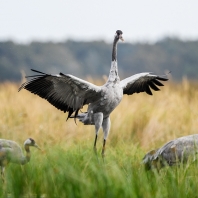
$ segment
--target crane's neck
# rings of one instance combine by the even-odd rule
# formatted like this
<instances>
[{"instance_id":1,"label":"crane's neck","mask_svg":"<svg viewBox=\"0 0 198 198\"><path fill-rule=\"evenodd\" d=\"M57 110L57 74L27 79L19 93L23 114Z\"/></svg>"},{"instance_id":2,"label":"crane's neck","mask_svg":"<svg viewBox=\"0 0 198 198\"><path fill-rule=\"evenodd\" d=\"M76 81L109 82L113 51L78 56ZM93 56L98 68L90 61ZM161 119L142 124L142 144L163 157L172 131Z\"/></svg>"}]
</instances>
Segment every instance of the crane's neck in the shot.
<instances>
[{"instance_id":1,"label":"crane's neck","mask_svg":"<svg viewBox=\"0 0 198 198\"><path fill-rule=\"evenodd\" d=\"M113 44L112 55L112 60L111 67L108 80L107 83L113 82L116 83L120 81L120 79L118 75L117 59L117 45L119 38L118 38L115 36Z\"/></svg>"},{"instance_id":2,"label":"crane's neck","mask_svg":"<svg viewBox=\"0 0 198 198\"><path fill-rule=\"evenodd\" d=\"M21 160L21 164L25 164L29 162L31 157L30 148L29 150L29 145L26 145L25 143L24 147L26 152L26 156L23 156L25 157Z\"/></svg>"},{"instance_id":3,"label":"crane's neck","mask_svg":"<svg viewBox=\"0 0 198 198\"><path fill-rule=\"evenodd\" d=\"M112 62L115 61L117 61L117 44L119 39L116 35L113 42L112 56Z\"/></svg>"}]
</instances>

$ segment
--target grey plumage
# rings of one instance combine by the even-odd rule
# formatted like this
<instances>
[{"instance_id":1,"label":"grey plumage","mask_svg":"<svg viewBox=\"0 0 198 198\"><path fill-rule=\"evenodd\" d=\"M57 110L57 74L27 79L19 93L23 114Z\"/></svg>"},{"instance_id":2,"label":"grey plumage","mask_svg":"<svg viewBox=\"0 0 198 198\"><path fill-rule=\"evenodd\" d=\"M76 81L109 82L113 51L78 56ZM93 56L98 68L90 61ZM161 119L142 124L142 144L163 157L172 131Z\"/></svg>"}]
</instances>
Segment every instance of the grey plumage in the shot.
<instances>
[{"instance_id":1,"label":"grey plumage","mask_svg":"<svg viewBox=\"0 0 198 198\"><path fill-rule=\"evenodd\" d=\"M65 74L61 73L57 75L47 74L35 70L31 70L38 73L38 75L28 76L33 78L20 86L19 91L23 88L45 99L57 108L65 112L68 112L68 118L76 118L86 125L95 125L95 131L96 135L94 145L95 150L96 148L96 143L99 130L102 126L104 134L104 140L103 145L102 154L104 154L105 145L107 137L109 133L110 127L110 114L118 105L121 101L124 93L130 95L134 93L146 92L147 94L152 95L150 88L156 91L160 89L156 86L164 86L160 81L167 81L166 76L158 76L151 73L140 73L125 79L121 81L118 75L117 58L117 44L119 39L123 41L122 32L121 30L117 30L114 39L112 53L112 59L109 77L106 83L102 86L97 86L84 80L78 78L69 74ZM86 113L78 114L79 110L88 103L88 109Z\"/></svg>"},{"instance_id":2,"label":"grey plumage","mask_svg":"<svg viewBox=\"0 0 198 198\"><path fill-rule=\"evenodd\" d=\"M24 143L24 147L26 152L26 156L24 155L20 146L14 141L4 139L0 139L0 160L1 172L3 178L4 172L5 167L9 162L23 165L30 161L30 151L29 147L31 146L39 148L38 146L32 138L28 138Z\"/></svg>"},{"instance_id":3,"label":"grey plumage","mask_svg":"<svg viewBox=\"0 0 198 198\"><path fill-rule=\"evenodd\" d=\"M158 170L166 165L172 166L180 163L184 163L191 159L193 160L196 159L196 155L198 151L198 134L193 134L195 135L190 135L181 137L171 141L167 143L160 148L149 152L145 155L143 159L143 163L145 164L145 168L148 170L153 168L157 168Z\"/></svg>"}]
</instances>

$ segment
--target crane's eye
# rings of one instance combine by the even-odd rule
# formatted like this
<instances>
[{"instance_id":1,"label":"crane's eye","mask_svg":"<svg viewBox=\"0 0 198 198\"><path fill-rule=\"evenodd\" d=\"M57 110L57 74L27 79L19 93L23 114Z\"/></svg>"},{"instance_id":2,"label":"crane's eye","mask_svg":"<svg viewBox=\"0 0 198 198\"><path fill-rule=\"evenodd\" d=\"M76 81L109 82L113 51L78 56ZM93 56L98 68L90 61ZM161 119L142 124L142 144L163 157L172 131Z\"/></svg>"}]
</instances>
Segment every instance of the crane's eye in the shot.
<instances>
[{"instance_id":1,"label":"crane's eye","mask_svg":"<svg viewBox=\"0 0 198 198\"><path fill-rule=\"evenodd\" d=\"M35 144L35 141L31 138L29 138L32 144Z\"/></svg>"}]
</instances>

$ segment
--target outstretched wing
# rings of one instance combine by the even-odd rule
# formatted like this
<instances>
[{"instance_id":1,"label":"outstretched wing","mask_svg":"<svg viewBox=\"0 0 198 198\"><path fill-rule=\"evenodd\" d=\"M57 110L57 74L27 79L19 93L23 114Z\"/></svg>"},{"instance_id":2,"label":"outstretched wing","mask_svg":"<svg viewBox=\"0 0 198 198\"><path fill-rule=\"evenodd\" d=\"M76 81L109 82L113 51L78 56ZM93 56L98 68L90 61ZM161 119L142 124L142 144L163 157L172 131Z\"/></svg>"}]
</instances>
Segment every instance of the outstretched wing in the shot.
<instances>
[{"instance_id":1,"label":"outstretched wing","mask_svg":"<svg viewBox=\"0 0 198 198\"><path fill-rule=\"evenodd\" d=\"M159 81L166 81L168 80L166 76L167 75L162 76L158 76L151 73L141 73L134 75L125 79L120 82L120 84L123 89L123 94L132 95L130 94L136 93L145 92L150 95L152 95L150 88L156 91L161 90L156 86L165 86Z\"/></svg>"},{"instance_id":2,"label":"outstretched wing","mask_svg":"<svg viewBox=\"0 0 198 198\"><path fill-rule=\"evenodd\" d=\"M79 109L83 107L83 105L91 103L100 98L101 94L101 89L100 87L81 79L71 75L61 73L57 75L47 74L32 69L32 71L39 73L39 74L31 76L27 76L26 78L33 78L28 81L24 83L20 86L19 91L23 88L45 99L54 106L58 109L68 113L68 117L67 119L71 116L74 111L75 113L75 117L78 113Z\"/></svg>"}]
</instances>

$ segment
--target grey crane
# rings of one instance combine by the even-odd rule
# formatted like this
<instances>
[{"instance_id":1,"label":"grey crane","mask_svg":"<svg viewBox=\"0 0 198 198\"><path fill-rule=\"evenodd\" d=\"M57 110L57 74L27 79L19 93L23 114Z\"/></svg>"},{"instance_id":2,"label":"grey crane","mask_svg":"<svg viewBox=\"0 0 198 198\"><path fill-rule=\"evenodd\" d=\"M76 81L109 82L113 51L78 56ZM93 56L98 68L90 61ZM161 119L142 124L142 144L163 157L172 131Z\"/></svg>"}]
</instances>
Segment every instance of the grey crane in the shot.
<instances>
[{"instance_id":1,"label":"grey crane","mask_svg":"<svg viewBox=\"0 0 198 198\"><path fill-rule=\"evenodd\" d=\"M19 91L23 88L33 93L38 95L46 100L57 108L65 112L68 112L68 118L76 118L80 121L86 125L95 125L95 134L94 149L96 152L96 145L99 129L102 127L104 134L103 146L102 150L102 154L104 157L105 146L107 137L109 133L110 127L110 113L116 108L123 98L123 94L130 95L134 93L146 92L147 94L152 95L150 88L156 91L160 89L156 86L164 86L160 81L168 81L166 75L160 76L148 72L144 73L140 73L127 78L121 81L118 75L117 58L117 44L119 40L123 40L122 34L123 34L121 30L117 30L114 37L112 53L112 59L110 71L108 79L106 83L102 86L98 86L69 74L65 74L61 73L56 75L48 74L38 71L32 69L32 71L37 72L37 75L27 76L32 78L28 81L27 81L20 86ZM88 108L86 113L82 113L78 114L79 110L88 103Z\"/></svg>"},{"instance_id":2,"label":"grey crane","mask_svg":"<svg viewBox=\"0 0 198 198\"><path fill-rule=\"evenodd\" d=\"M196 159L196 155L198 151L198 134L193 134L195 135L190 135L181 137L174 140L172 140L167 143L160 148L155 150L150 151L144 156L143 161L145 165L146 170L150 170L151 169L156 168L159 170L166 165L173 166L182 163L186 163L189 159L194 160Z\"/></svg>"},{"instance_id":3,"label":"grey crane","mask_svg":"<svg viewBox=\"0 0 198 198\"><path fill-rule=\"evenodd\" d=\"M24 147L26 152L26 156L24 156L24 155L21 148L15 141L3 139L0 139L0 158L1 174L3 179L4 179L4 175L5 167L9 162L23 165L30 161L31 154L30 151L29 147L32 146L37 148L40 149L36 143L32 138L28 138L24 143Z\"/></svg>"}]
</instances>

